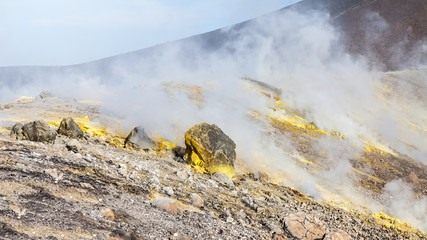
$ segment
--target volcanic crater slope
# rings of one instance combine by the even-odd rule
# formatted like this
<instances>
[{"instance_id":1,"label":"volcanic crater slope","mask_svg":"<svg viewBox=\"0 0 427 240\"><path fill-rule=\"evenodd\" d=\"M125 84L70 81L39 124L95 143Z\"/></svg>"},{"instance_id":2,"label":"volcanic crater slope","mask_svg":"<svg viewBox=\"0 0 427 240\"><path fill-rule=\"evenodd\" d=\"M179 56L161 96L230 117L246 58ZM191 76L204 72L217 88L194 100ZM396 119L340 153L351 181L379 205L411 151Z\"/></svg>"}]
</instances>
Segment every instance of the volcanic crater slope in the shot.
<instances>
[{"instance_id":1,"label":"volcanic crater slope","mask_svg":"<svg viewBox=\"0 0 427 240\"><path fill-rule=\"evenodd\" d=\"M417 239L426 238L425 234L406 225L394 225L389 223L386 215L381 220L367 213L346 210L326 203L318 202L293 189L275 184L264 173L237 171L231 186L212 175L191 171L190 166L178 160L171 155L160 157L156 154L120 148L97 137L87 135L82 139L77 140L81 146L78 151L72 151L66 147L69 138L59 135L53 144L14 140L8 137L9 131L2 131L0 142L0 213L0 239L156 239L160 238L181 239L234 239L238 238L257 239L285 239L294 237L301 233L321 237L327 232L331 235L342 234L351 236L355 239L401 239L406 238ZM236 168L242 169L243 165Z\"/></svg>"},{"instance_id":2,"label":"volcanic crater slope","mask_svg":"<svg viewBox=\"0 0 427 240\"><path fill-rule=\"evenodd\" d=\"M238 158L235 163L235 174L232 179L225 175L200 173L170 148L154 148L143 150L124 149L124 137L113 135L121 141L115 142L111 135L97 135L86 126L84 138L71 139L59 134L53 143L18 140L10 135L11 127L2 128L0 134L0 239L157 239L161 238L178 239L375 239L422 239L427 237L424 233L383 213L373 214L366 210L348 210L345 205L315 200L294 189L278 184L265 173L249 169ZM80 117L89 109L93 109L93 105L70 99L53 98L49 100L8 104L6 109L11 116L22 117L31 109L41 105L58 106L55 114ZM61 124L54 124L52 115L48 120L52 120L51 127L56 130ZM291 135L295 132L285 128ZM55 116L59 122L63 117Z\"/></svg>"}]
</instances>

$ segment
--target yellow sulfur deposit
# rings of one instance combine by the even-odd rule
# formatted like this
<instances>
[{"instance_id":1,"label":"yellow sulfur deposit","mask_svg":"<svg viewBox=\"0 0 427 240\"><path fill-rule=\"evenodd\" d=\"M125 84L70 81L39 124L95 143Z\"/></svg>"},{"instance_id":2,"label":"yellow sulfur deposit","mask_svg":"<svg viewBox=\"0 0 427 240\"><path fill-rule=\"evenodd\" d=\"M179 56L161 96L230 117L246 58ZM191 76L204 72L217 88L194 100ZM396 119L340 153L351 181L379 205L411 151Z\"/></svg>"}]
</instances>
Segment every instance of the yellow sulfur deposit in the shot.
<instances>
[{"instance_id":1,"label":"yellow sulfur deposit","mask_svg":"<svg viewBox=\"0 0 427 240\"><path fill-rule=\"evenodd\" d=\"M190 163L193 168L196 172L205 173L210 173L221 172L227 174L231 179L235 173L233 166L229 165L219 164L207 164L203 159L201 155L209 159L213 157L211 153L200 144L189 136L190 135L186 134L185 139L186 145L192 146L192 149L197 149L197 152L193 150L186 153L186 159L190 159Z\"/></svg>"},{"instance_id":2,"label":"yellow sulfur deposit","mask_svg":"<svg viewBox=\"0 0 427 240\"><path fill-rule=\"evenodd\" d=\"M176 144L175 144L171 142L165 141L163 137L158 137L155 141L159 150L162 151L170 150L174 148L175 146L176 148Z\"/></svg>"},{"instance_id":3,"label":"yellow sulfur deposit","mask_svg":"<svg viewBox=\"0 0 427 240\"><path fill-rule=\"evenodd\" d=\"M367 173L363 172L362 171L355 168L352 168L352 170L360 174L372 179L376 181L383 182L384 182L384 181L378 178Z\"/></svg>"},{"instance_id":4,"label":"yellow sulfur deposit","mask_svg":"<svg viewBox=\"0 0 427 240\"><path fill-rule=\"evenodd\" d=\"M156 136L158 137L155 137L156 140L154 141L157 147L157 149L153 152L160 157L161 157L170 153L171 150L176 147L176 144L171 142L167 141L162 137Z\"/></svg>"},{"instance_id":5,"label":"yellow sulfur deposit","mask_svg":"<svg viewBox=\"0 0 427 240\"><path fill-rule=\"evenodd\" d=\"M378 145L367 144L367 145L364 150L364 151L373 153L378 154L383 156L389 154L394 155L392 156L398 157L398 154L396 153L392 150L386 146L382 146Z\"/></svg>"},{"instance_id":6,"label":"yellow sulfur deposit","mask_svg":"<svg viewBox=\"0 0 427 240\"><path fill-rule=\"evenodd\" d=\"M390 228L391 227L395 227L403 231L415 230L409 224L405 223L401 223L399 219L389 216L383 212L382 211L379 213L372 214L372 215L375 219L375 220L378 224L383 225Z\"/></svg>"},{"instance_id":7,"label":"yellow sulfur deposit","mask_svg":"<svg viewBox=\"0 0 427 240\"><path fill-rule=\"evenodd\" d=\"M107 130L106 132L105 128L97 126L91 122L88 116L83 116L85 117L73 117L73 119L76 123L82 130L84 132L90 135L101 137L106 137L107 133ZM54 121L49 123L49 125L57 127L59 127L60 123L60 120L56 121Z\"/></svg>"},{"instance_id":8,"label":"yellow sulfur deposit","mask_svg":"<svg viewBox=\"0 0 427 240\"><path fill-rule=\"evenodd\" d=\"M223 165L219 166L214 166L210 168L210 172L212 173L219 172L227 174L230 178L234 178L233 177L235 173L235 172L234 168L228 165Z\"/></svg>"},{"instance_id":9,"label":"yellow sulfur deposit","mask_svg":"<svg viewBox=\"0 0 427 240\"><path fill-rule=\"evenodd\" d=\"M328 133L319 129L312 123L307 123L302 117L295 115L286 117L282 115L276 116L278 115L269 114L268 116L271 120L271 125L276 128L280 130L286 129L294 132L307 134L313 137L318 137L322 135L328 135Z\"/></svg>"},{"instance_id":10,"label":"yellow sulfur deposit","mask_svg":"<svg viewBox=\"0 0 427 240\"><path fill-rule=\"evenodd\" d=\"M109 133L107 133L107 130L103 127L96 124L92 122L91 121L88 116L80 117L75 117L74 115L73 119L76 123L82 130L85 133L94 136L99 137L104 140L109 142L113 145L117 147L123 147L124 145L124 138L121 136L115 136ZM61 120L58 119L57 121L53 121L48 124L55 127L59 127L60 125Z\"/></svg>"}]
</instances>

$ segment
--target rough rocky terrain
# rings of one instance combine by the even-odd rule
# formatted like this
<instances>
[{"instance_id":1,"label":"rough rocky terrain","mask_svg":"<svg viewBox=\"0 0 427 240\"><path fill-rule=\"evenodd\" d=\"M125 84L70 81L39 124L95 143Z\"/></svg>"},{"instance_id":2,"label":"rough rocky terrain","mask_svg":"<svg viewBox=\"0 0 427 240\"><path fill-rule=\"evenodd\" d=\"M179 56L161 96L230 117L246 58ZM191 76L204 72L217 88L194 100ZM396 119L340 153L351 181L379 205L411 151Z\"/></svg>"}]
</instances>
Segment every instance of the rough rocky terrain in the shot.
<instances>
[{"instance_id":1,"label":"rough rocky terrain","mask_svg":"<svg viewBox=\"0 0 427 240\"><path fill-rule=\"evenodd\" d=\"M267 175L259 172L245 172L243 163L237 163L235 176L232 181L227 175L196 173L180 158L167 151L161 153L153 151L135 151L119 147L98 137L85 134L84 138L77 140L58 135L54 143L46 143L16 140L9 136L10 129L2 129L0 143L0 239L314 239L321 238L327 233L324 239L372 239L424 239L425 234L406 225L387 226L387 216L382 220L368 213L346 210L327 203L317 202L293 189L272 183ZM70 141L79 146L72 150L68 147Z\"/></svg>"}]
</instances>

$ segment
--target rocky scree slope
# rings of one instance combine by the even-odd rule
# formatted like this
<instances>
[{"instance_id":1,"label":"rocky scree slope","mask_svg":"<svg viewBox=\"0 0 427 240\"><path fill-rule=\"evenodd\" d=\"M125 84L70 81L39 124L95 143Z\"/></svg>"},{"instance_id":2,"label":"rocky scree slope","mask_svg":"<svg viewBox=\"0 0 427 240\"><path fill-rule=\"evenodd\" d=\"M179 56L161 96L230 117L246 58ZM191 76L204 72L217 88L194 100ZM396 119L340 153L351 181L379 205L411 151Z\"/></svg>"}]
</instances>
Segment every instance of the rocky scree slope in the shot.
<instances>
[{"instance_id":1,"label":"rocky scree slope","mask_svg":"<svg viewBox=\"0 0 427 240\"><path fill-rule=\"evenodd\" d=\"M97 137L86 135L78 140L58 135L53 143L22 141L9 137L9 129L3 129L0 134L0 239L352 239L425 239L425 234L409 227L405 229L388 226L369 214L347 210L325 203L317 202L293 189L272 183L267 174L244 171L243 163L236 163L239 169L232 181L226 174L205 174L192 171L190 166L172 154L157 155L149 152L120 148Z\"/></svg>"}]
</instances>

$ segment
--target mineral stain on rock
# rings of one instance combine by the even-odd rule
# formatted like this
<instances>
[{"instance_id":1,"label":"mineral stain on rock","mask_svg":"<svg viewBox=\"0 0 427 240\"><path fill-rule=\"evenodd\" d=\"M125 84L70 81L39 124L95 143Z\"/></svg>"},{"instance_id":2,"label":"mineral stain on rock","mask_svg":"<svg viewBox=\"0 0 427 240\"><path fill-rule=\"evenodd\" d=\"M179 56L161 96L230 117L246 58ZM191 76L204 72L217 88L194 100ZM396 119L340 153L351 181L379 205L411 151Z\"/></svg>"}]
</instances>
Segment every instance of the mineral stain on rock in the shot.
<instances>
[{"instance_id":1,"label":"mineral stain on rock","mask_svg":"<svg viewBox=\"0 0 427 240\"><path fill-rule=\"evenodd\" d=\"M232 177L234 174L234 162L236 158L236 154L235 149L236 145L233 140L229 137L215 124L201 123L196 125L195 125L186 131L185 138L186 151L185 156L188 162L190 162L193 167L203 172L215 173L216 172L222 172Z\"/></svg>"}]
</instances>

